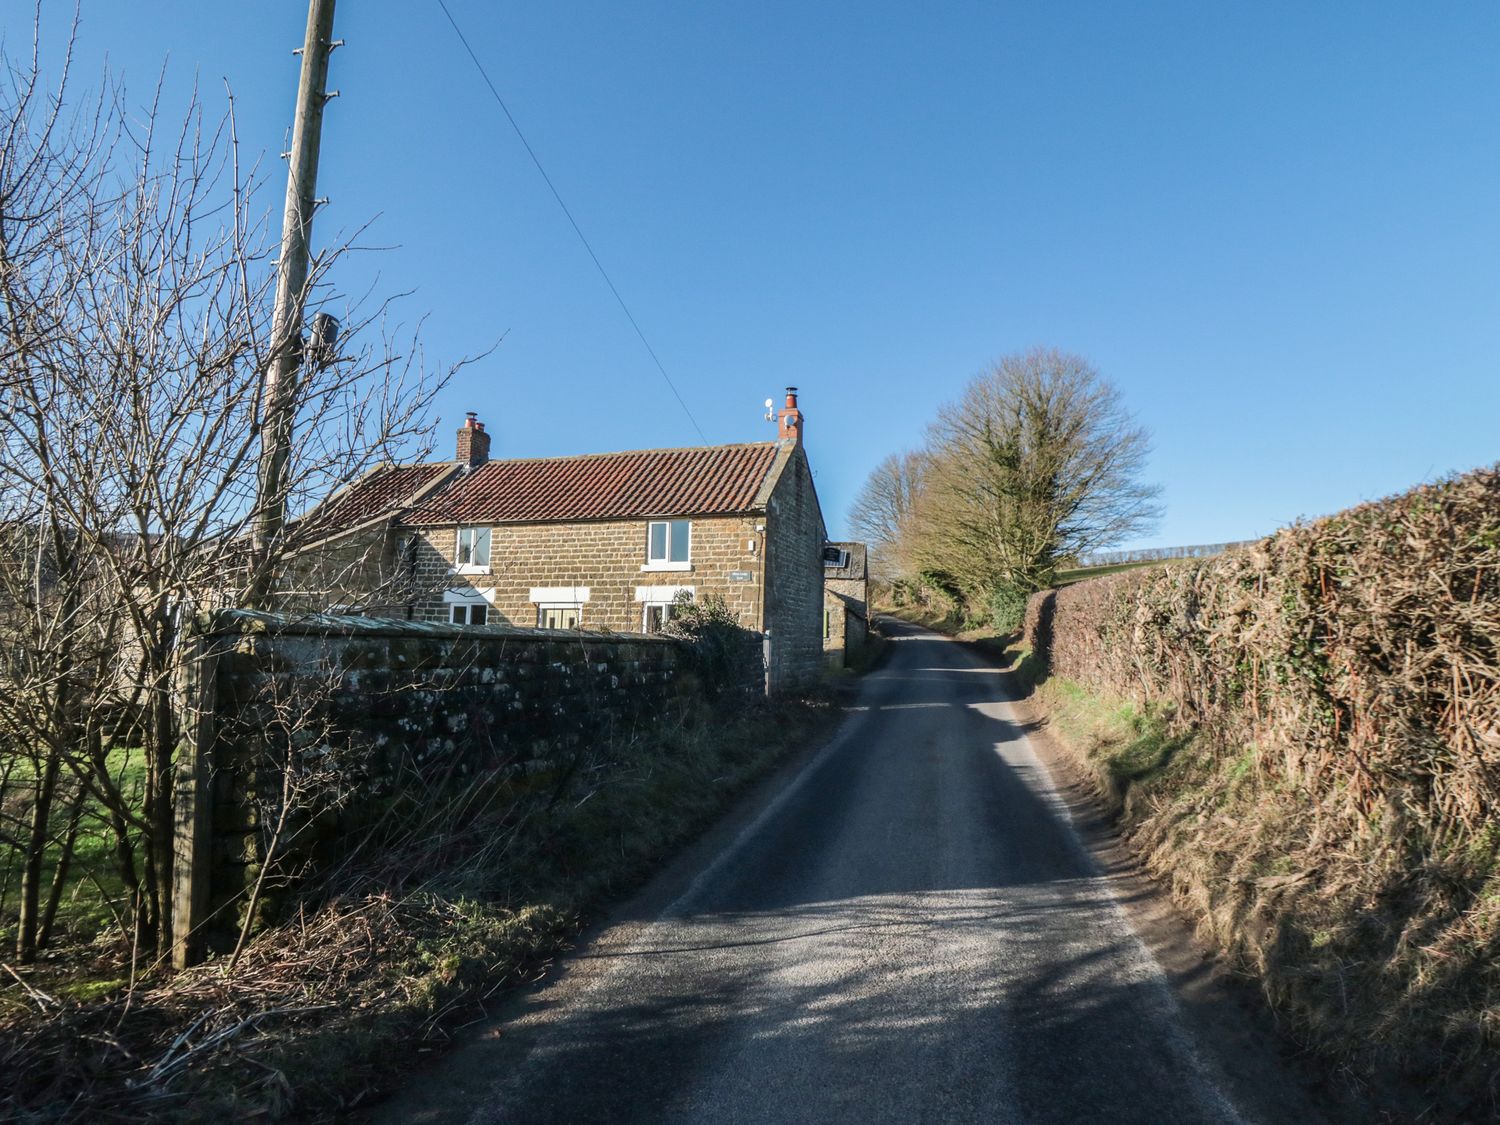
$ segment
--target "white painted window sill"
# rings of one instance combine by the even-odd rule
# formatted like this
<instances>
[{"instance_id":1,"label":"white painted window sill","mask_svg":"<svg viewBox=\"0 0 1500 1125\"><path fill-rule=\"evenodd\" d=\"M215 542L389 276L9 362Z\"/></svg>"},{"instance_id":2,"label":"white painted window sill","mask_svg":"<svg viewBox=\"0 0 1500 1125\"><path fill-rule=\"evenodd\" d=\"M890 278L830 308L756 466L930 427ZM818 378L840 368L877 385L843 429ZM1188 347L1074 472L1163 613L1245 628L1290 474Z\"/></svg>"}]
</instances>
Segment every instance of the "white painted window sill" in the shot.
<instances>
[{"instance_id":1,"label":"white painted window sill","mask_svg":"<svg viewBox=\"0 0 1500 1125\"><path fill-rule=\"evenodd\" d=\"M449 574L466 575L491 575L491 568L488 566L480 566L464 565L451 568Z\"/></svg>"},{"instance_id":2,"label":"white painted window sill","mask_svg":"<svg viewBox=\"0 0 1500 1125\"><path fill-rule=\"evenodd\" d=\"M645 564L640 567L641 572L689 572L693 569L691 562L656 562Z\"/></svg>"}]
</instances>

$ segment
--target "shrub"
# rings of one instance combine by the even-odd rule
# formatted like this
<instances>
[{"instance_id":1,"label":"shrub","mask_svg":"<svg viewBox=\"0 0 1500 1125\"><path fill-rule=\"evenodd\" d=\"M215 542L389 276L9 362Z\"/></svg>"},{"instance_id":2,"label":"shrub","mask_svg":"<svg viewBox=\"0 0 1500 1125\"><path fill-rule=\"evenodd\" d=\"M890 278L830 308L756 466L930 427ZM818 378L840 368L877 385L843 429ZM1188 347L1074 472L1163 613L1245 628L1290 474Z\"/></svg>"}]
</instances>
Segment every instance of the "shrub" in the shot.
<instances>
[{"instance_id":1,"label":"shrub","mask_svg":"<svg viewBox=\"0 0 1500 1125\"><path fill-rule=\"evenodd\" d=\"M1019 632L1025 618L1028 596L1026 592L1014 585L1007 583L999 583L989 593L988 606L991 627L999 634L1009 634Z\"/></svg>"},{"instance_id":2,"label":"shrub","mask_svg":"<svg viewBox=\"0 0 1500 1125\"><path fill-rule=\"evenodd\" d=\"M684 592L674 599L674 614L663 627L662 633L692 642L695 655L695 665L706 694L715 699L726 690L758 686L759 645L757 635L740 626L738 617L721 595L709 594L700 603Z\"/></svg>"}]
</instances>

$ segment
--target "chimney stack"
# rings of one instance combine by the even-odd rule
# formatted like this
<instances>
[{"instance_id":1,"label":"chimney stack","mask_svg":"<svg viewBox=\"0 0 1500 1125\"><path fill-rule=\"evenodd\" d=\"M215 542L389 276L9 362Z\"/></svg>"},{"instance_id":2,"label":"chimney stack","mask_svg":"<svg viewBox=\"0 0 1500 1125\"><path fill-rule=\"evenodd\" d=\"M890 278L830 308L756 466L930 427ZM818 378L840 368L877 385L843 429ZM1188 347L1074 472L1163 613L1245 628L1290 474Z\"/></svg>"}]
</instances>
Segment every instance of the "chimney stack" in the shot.
<instances>
[{"instance_id":1,"label":"chimney stack","mask_svg":"<svg viewBox=\"0 0 1500 1125\"><path fill-rule=\"evenodd\" d=\"M779 422L778 436L782 440L801 444L803 439L803 415L797 406L797 387L787 387L786 392L786 401L778 416Z\"/></svg>"},{"instance_id":2,"label":"chimney stack","mask_svg":"<svg viewBox=\"0 0 1500 1125\"><path fill-rule=\"evenodd\" d=\"M483 423L478 421L475 412L467 412L464 424L457 432L456 460L463 464L468 468L475 468L488 462L491 438L485 431Z\"/></svg>"}]
</instances>

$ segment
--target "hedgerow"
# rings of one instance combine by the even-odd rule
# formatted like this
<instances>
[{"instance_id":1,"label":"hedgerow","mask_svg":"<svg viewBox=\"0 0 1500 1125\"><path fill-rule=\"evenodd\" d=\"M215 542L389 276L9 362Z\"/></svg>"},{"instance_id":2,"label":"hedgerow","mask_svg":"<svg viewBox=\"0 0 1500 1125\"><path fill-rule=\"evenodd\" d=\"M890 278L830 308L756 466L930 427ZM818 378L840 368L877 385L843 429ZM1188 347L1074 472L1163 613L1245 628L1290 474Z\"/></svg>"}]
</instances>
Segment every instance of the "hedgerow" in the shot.
<instances>
[{"instance_id":1,"label":"hedgerow","mask_svg":"<svg viewBox=\"0 0 1500 1125\"><path fill-rule=\"evenodd\" d=\"M1395 1067L1422 1081L1439 1081L1462 1113L1491 1112L1500 1077L1500 730L1500 473L1492 467L1282 531L1219 557L1117 574L1036 596L1028 608L1025 639L1053 678L1128 706L1139 722L1159 725L1174 751L1150 768L1112 783L1132 836L1220 945L1262 977L1268 993L1310 1037L1358 1068ZM1111 751L1096 747L1096 768Z\"/></svg>"}]
</instances>

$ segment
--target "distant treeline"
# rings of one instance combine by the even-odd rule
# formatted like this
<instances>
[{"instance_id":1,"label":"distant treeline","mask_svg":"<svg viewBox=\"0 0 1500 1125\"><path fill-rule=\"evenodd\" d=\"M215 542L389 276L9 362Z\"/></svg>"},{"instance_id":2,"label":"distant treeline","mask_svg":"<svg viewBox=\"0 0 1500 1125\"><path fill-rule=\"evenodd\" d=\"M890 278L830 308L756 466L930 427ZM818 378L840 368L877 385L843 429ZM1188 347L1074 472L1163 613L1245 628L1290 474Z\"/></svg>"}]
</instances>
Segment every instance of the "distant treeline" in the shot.
<instances>
[{"instance_id":1,"label":"distant treeline","mask_svg":"<svg viewBox=\"0 0 1500 1125\"><path fill-rule=\"evenodd\" d=\"M1197 558L1214 556L1236 547L1247 546L1257 540L1245 540L1212 544L1095 552L1083 556L1080 560L1080 567L1108 566L1139 562L1148 562L1184 558Z\"/></svg>"}]
</instances>

